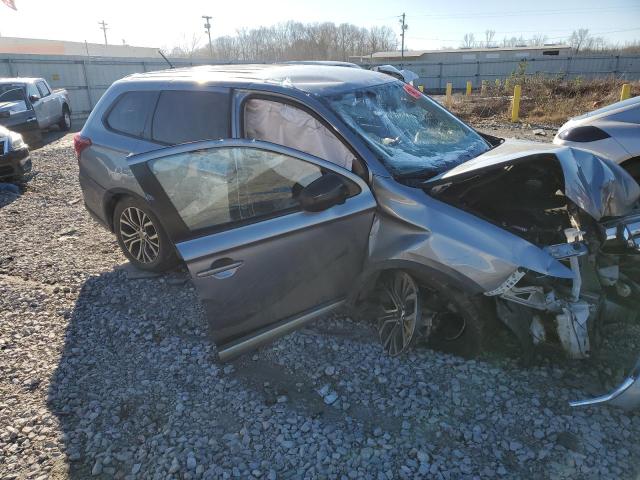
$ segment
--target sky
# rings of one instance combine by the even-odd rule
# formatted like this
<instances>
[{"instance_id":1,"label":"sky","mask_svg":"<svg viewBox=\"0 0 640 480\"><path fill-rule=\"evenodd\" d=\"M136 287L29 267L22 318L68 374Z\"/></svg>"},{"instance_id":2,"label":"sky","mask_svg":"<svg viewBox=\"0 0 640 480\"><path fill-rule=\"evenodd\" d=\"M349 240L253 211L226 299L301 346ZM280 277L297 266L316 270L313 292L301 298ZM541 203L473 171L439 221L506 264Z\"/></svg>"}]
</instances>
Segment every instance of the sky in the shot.
<instances>
[{"instance_id":1,"label":"sky","mask_svg":"<svg viewBox=\"0 0 640 480\"><path fill-rule=\"evenodd\" d=\"M18 11L13 11L0 2L0 35L5 36L52 39L103 43L103 34L98 22L103 20L108 24L107 36L110 44L122 44L123 40L129 45L168 48L182 44L195 34L203 47L207 42L201 15L212 15L212 36L233 35L238 28L266 26L289 20L308 22L331 21L337 23L347 22L366 27L386 25L400 34L399 15L406 12L406 47L412 49L458 48L465 33L474 33L476 40L484 39L485 29L496 30L495 40L522 35L526 38L539 34L547 35L549 42L563 42L575 28L588 28L594 36L601 36L616 44L640 39L640 0L563 0L538 0L534 2L509 2L494 0L466 0L429 2L413 0L388 0L383 2L372 0L294 0L276 1L262 0L222 1L200 0L64 0L14 0Z\"/></svg>"}]
</instances>

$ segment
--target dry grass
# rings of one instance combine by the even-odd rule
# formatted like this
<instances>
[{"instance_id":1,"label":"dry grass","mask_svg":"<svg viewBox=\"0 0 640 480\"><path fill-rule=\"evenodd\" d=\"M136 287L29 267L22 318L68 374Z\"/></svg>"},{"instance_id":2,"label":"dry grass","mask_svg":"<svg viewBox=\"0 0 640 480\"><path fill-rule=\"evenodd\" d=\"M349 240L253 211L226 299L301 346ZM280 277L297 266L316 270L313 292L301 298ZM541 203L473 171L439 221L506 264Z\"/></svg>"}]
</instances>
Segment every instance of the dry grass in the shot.
<instances>
[{"instance_id":1,"label":"dry grass","mask_svg":"<svg viewBox=\"0 0 640 480\"><path fill-rule=\"evenodd\" d=\"M454 95L451 110L467 121L492 118L498 121L506 121L510 120L511 99L514 84L522 85L522 95L520 109L520 118L522 122L559 126L569 118L606 105L619 101L623 80L609 78L590 80L579 79L568 80L558 77L528 76L514 74L508 79L497 84L488 84L485 95L475 92L473 96ZM640 95L640 81L631 82L632 95Z\"/></svg>"}]
</instances>

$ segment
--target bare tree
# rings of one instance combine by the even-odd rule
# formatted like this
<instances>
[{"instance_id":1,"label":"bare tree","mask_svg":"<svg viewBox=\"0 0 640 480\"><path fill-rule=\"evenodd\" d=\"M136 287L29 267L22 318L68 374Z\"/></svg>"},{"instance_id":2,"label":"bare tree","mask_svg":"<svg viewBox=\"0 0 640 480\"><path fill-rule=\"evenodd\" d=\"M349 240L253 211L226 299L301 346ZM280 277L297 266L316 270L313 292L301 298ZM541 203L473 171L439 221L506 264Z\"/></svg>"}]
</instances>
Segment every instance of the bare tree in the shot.
<instances>
[{"instance_id":1,"label":"bare tree","mask_svg":"<svg viewBox=\"0 0 640 480\"><path fill-rule=\"evenodd\" d=\"M463 48L471 48L475 46L476 45L475 38L473 33L468 33L464 35L462 45Z\"/></svg>"},{"instance_id":2,"label":"bare tree","mask_svg":"<svg viewBox=\"0 0 640 480\"><path fill-rule=\"evenodd\" d=\"M194 33L190 36L185 35L187 34L183 34L179 45L175 47L171 50L171 56L178 56L192 58L198 54L198 48L202 37Z\"/></svg>"},{"instance_id":3,"label":"bare tree","mask_svg":"<svg viewBox=\"0 0 640 480\"><path fill-rule=\"evenodd\" d=\"M579 30L574 30L569 39L569 44L575 51L577 53L582 49L589 40L590 35L589 34L589 29L583 28L577 29Z\"/></svg>"},{"instance_id":4,"label":"bare tree","mask_svg":"<svg viewBox=\"0 0 640 480\"><path fill-rule=\"evenodd\" d=\"M510 38L504 37L502 43L502 47L514 47L528 45L528 43L524 38L523 36L517 37L516 38L515 36Z\"/></svg>"},{"instance_id":5,"label":"bare tree","mask_svg":"<svg viewBox=\"0 0 640 480\"><path fill-rule=\"evenodd\" d=\"M348 60L349 56L364 56L376 51L393 50L397 48L397 39L393 30L385 26L368 29L345 23L338 26L330 22L307 24L290 21L267 27L260 27L253 29L242 28L237 30L235 36L219 37L213 40L213 57L219 61L273 61L310 59L325 60ZM193 41L184 40L182 44L172 49L171 54L175 56L193 56L197 55L208 56L207 47L196 48L200 39L194 35Z\"/></svg>"},{"instance_id":6,"label":"bare tree","mask_svg":"<svg viewBox=\"0 0 640 480\"><path fill-rule=\"evenodd\" d=\"M493 45L493 41L495 34L495 30L486 30L485 33L485 48L491 48Z\"/></svg>"},{"instance_id":7,"label":"bare tree","mask_svg":"<svg viewBox=\"0 0 640 480\"><path fill-rule=\"evenodd\" d=\"M528 43L529 45L534 46L542 46L547 42L548 38L546 35L539 34L537 35L532 36Z\"/></svg>"}]
</instances>

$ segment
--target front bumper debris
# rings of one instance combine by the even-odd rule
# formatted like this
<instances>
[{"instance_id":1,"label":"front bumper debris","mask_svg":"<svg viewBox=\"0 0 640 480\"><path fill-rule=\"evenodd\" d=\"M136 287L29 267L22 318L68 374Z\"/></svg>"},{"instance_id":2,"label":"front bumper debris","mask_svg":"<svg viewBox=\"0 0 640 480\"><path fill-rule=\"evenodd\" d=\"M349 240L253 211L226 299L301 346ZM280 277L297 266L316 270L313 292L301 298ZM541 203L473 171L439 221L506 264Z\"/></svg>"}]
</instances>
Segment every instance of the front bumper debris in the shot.
<instances>
[{"instance_id":1,"label":"front bumper debris","mask_svg":"<svg viewBox=\"0 0 640 480\"><path fill-rule=\"evenodd\" d=\"M636 252L640 252L640 215L634 215L608 222L603 224L603 231L604 235L603 250L614 253L618 250L628 248Z\"/></svg>"},{"instance_id":2,"label":"front bumper debris","mask_svg":"<svg viewBox=\"0 0 640 480\"><path fill-rule=\"evenodd\" d=\"M572 407L587 406L606 403L607 404L622 408L626 410L634 410L640 408L640 357L631 372L617 388L606 394L593 398L569 402Z\"/></svg>"}]
</instances>

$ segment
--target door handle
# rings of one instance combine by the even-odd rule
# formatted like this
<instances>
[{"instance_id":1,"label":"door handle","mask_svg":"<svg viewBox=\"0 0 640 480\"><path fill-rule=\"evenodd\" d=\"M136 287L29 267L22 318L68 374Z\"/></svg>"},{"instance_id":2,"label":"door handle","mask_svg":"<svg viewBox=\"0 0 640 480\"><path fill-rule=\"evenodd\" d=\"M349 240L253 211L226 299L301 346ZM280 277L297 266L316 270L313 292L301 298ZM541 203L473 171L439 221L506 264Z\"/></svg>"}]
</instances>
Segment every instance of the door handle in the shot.
<instances>
[{"instance_id":1,"label":"door handle","mask_svg":"<svg viewBox=\"0 0 640 480\"><path fill-rule=\"evenodd\" d=\"M239 268L243 265L244 261L235 261L229 258L223 258L213 262L210 269L199 272L195 275L199 278L203 278L212 276L218 279L225 279L234 275Z\"/></svg>"}]
</instances>

